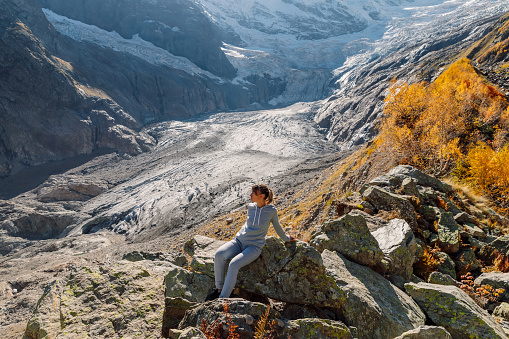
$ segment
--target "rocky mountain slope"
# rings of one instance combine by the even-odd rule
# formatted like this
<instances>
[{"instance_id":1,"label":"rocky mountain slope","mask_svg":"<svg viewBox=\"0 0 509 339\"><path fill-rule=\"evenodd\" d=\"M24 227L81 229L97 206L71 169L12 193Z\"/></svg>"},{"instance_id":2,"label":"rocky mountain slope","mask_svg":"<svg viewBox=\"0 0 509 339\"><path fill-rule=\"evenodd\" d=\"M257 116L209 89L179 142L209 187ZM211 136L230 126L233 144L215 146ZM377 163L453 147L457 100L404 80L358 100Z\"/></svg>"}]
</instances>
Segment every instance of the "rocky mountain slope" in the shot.
<instances>
[{"instance_id":1,"label":"rocky mountain slope","mask_svg":"<svg viewBox=\"0 0 509 339\"><path fill-rule=\"evenodd\" d=\"M225 242L197 235L184 246L189 257L150 252L133 252L125 255L121 262L101 262L90 266L69 268L69 273L60 280L48 286L26 328L25 338L39 338L51 332L54 336L92 335L99 337L118 337L137 334L146 337L164 336L174 338L203 337L203 319L213 333L214 323L220 333L227 333L234 326L241 338L252 338L261 319L266 317L267 331L279 338L306 338L310 335L317 338L450 338L506 338L509 327L505 313L509 278L502 272L481 273L481 266L493 265L486 258L497 252L506 256L507 236L494 236L495 230L483 221L487 214L508 226L509 221L490 211L475 211L475 206L464 203L451 186L408 166L399 166L382 176L375 178L358 193L347 198L355 209L315 228L309 242L283 243L279 238L269 237L260 257L239 273L235 299L202 302L213 286L213 261L215 250ZM433 254L437 259L431 272L421 269L430 263L430 246L435 246ZM164 318L159 317L164 296ZM60 319L58 327L54 326L54 318ZM158 287L164 279L164 292ZM224 324L218 327L216 320Z\"/></svg>"},{"instance_id":2,"label":"rocky mountain slope","mask_svg":"<svg viewBox=\"0 0 509 339\"><path fill-rule=\"evenodd\" d=\"M324 128L328 129L328 138L335 141L344 147L349 147L369 141L376 133L375 123L382 113L383 101L393 78L411 82L424 80L430 81L447 65L453 62L458 55L492 30L498 18L507 11L506 3L498 2L486 3L465 1L457 2L457 6L449 6L449 2L427 7L416 7L423 12L413 17L396 19L390 22L390 27L381 38L368 44L365 51L352 56L339 68L335 70L334 84L336 88L333 95L328 98L317 114L315 120Z\"/></svg>"},{"instance_id":3,"label":"rocky mountain slope","mask_svg":"<svg viewBox=\"0 0 509 339\"><path fill-rule=\"evenodd\" d=\"M226 17L213 19L215 9L229 3L222 1L195 3L184 1L167 2L168 10L197 15L197 21L210 29L210 48L225 55L206 61L177 49L178 34L196 34L185 20L176 25L160 16L155 23L146 17L155 14L147 0L125 33L122 21L94 20L100 2L78 13L60 1L44 1L44 11L33 1L1 2L0 103L7 113L0 115L5 131L0 133L4 175L30 165L110 149L118 150L69 166L67 172L42 178L36 188L17 191L14 198L0 202L0 273L1 314L0 328L14 338L26 331L28 338L46 334L72 337L76 333L108 337L133 335L158 336L162 328L165 334L195 333L201 317L212 321L221 303L197 306L210 284L210 252L203 254L199 248L217 246L221 241L197 239L186 248L198 266L176 252L198 232L228 239L242 220L243 196L253 182L266 181L281 194L282 220L301 239L313 238L292 247L270 239L271 252L282 256L275 267L259 267L259 276L268 277L266 285L248 285L254 278L248 275L240 294L248 301L235 301L235 318L244 334L251 335L256 318L242 313L246 309L257 317L266 309L267 297L274 301L271 319L278 319L278 334L306 337L318 327L325 336L369 337L364 328L380 336L419 332L440 337L473 335L505 337L487 314L504 314L492 309L507 296L478 295L462 286L486 310L482 311L456 289L443 288L455 310L467 305L469 316L459 329L445 322L435 303L425 303L434 288L402 284L423 279L477 287L496 283L461 279L471 269L471 277L480 277L483 269L504 269L505 239L493 225L507 222L489 208L472 207L432 179L417 184L385 176L343 202L330 190L316 190L338 182L344 191L355 191L391 165L380 159L336 173L315 174L349 154L337 152L369 138L389 79L398 74L420 79L432 79L458 52L474 54L485 73L504 84L505 56L498 53L506 42L505 21L497 21L505 2L436 2L430 7L408 7L408 2L369 2L385 9L358 16L357 25L344 28L352 33L323 40L311 28L303 40L290 34L295 17L281 20L285 40L275 40L263 24L240 19L233 3ZM347 63L335 72L337 91L327 101L269 110L244 110L195 116L200 112L231 109L257 102L274 104L321 97L328 88L331 70L337 67L336 60ZM395 314L384 315L371 301L379 292L369 282L382 280ZM284 265L302 266L321 273L300 286ZM153 291L169 270L181 278L205 283L196 294L190 283L167 277L167 296ZM357 247L332 248L345 221L355 221L353 229L341 234ZM388 236L402 231L403 257L392 257L392 243L383 243ZM369 304L364 310L377 321L367 325L356 313L356 299ZM277 280L294 284L298 299L289 300ZM370 251L358 253L356 239L369 239ZM204 223L233 210L235 214L210 227ZM482 333L464 333L475 322L483 322ZM459 50L489 32L485 40L467 51ZM315 17L325 19L327 11L342 8L327 5ZM267 17L275 10L268 1L261 10ZM457 279L428 274L430 267ZM292 13L301 15L297 1L284 4L293 8ZM162 297L166 302L164 323L156 316L162 312ZM390 22L392 10L405 16ZM193 307L179 329L175 329L187 310ZM373 32L372 40L359 39L365 32ZM145 260L134 266L120 259ZM343 219L330 225L323 222L326 218ZM308 205L298 204L304 197L314 200ZM304 7L317 9L315 2L306 1ZM319 68L308 67L312 61L319 61ZM134 2L125 1L126 7L137 8ZM377 206L377 198L391 201ZM351 277L352 269L364 275ZM309 285L317 293L307 295ZM314 227L323 231L309 235ZM269 45L255 48L263 40ZM127 13L119 9L119 19ZM453 30L443 35L443 27ZM422 248L413 246L412 237Z\"/></svg>"},{"instance_id":4,"label":"rocky mountain slope","mask_svg":"<svg viewBox=\"0 0 509 339\"><path fill-rule=\"evenodd\" d=\"M187 13L190 7L180 2L167 10L158 12L156 4L149 3L148 12L142 12L124 27L137 27L138 31L123 31L121 26L105 27L116 29L122 34L146 39L151 42L151 57L159 56L160 63L153 63L140 56L89 42L70 39L56 31L48 21L40 6L31 0L2 2L1 77L0 87L2 94L0 173L2 177L14 174L27 167L109 149L134 155L151 148L155 143L154 138L140 131L143 125L156 121L190 117L200 113L245 107L255 102L263 103L280 94L284 86L277 79L253 78L253 82L240 84L229 81L236 73L220 48L221 43L212 23L200 13ZM118 4L113 8L124 9L115 15L116 21L110 21L94 14L107 12L110 19L112 13L90 5L85 6L94 13L78 11L109 23L115 22L119 25L134 12L139 12L136 8ZM146 18L161 13L170 13L157 23L161 33L153 33L155 24ZM174 22L171 27L163 23L169 18L188 18L191 22ZM129 48L140 51L148 46L135 42ZM199 72L189 72L190 63ZM210 51L215 51L216 58L210 57ZM178 24L181 30L171 30ZM202 20L199 27L194 20ZM183 57L191 59L197 66ZM210 36L202 35L205 30ZM147 26L139 27L144 22Z\"/></svg>"}]
</instances>

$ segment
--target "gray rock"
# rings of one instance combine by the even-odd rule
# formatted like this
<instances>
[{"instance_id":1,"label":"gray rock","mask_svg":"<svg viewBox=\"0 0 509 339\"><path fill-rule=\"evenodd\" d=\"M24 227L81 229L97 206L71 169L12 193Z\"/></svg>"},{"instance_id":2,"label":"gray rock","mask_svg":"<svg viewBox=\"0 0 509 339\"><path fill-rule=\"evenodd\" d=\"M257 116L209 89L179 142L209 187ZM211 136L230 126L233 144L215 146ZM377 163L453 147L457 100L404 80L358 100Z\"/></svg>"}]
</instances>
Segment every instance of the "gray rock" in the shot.
<instances>
[{"instance_id":1,"label":"gray rock","mask_svg":"<svg viewBox=\"0 0 509 339\"><path fill-rule=\"evenodd\" d=\"M425 283L409 283L405 285L408 294L417 302L434 324L442 326L451 334L453 338L507 338L501 326L484 310L473 301L467 294L457 287L431 284Z\"/></svg>"},{"instance_id":2,"label":"gray rock","mask_svg":"<svg viewBox=\"0 0 509 339\"><path fill-rule=\"evenodd\" d=\"M375 207L379 210L391 211L396 210L399 212L400 217L406 220L412 229L416 229L417 225L416 216L414 208L410 202L404 197L386 191L378 187L374 186L371 186L362 193L363 197Z\"/></svg>"},{"instance_id":3,"label":"gray rock","mask_svg":"<svg viewBox=\"0 0 509 339\"><path fill-rule=\"evenodd\" d=\"M379 186L384 187L389 186L393 187L400 186L402 182L401 178L396 177L387 175L383 175L377 177L373 179L369 182L369 185Z\"/></svg>"},{"instance_id":4,"label":"gray rock","mask_svg":"<svg viewBox=\"0 0 509 339\"><path fill-rule=\"evenodd\" d=\"M162 328L163 337L168 337L169 330L172 329L177 328L182 319L184 318L186 311L198 307L199 303L189 301L185 299L178 297L177 298L167 297L165 300L165 307L163 315L163 319Z\"/></svg>"},{"instance_id":5,"label":"gray rock","mask_svg":"<svg viewBox=\"0 0 509 339\"><path fill-rule=\"evenodd\" d=\"M452 277L451 275L442 273L443 272L436 271L432 272L428 278L428 283L453 286L460 287L461 284Z\"/></svg>"},{"instance_id":6,"label":"gray rock","mask_svg":"<svg viewBox=\"0 0 509 339\"><path fill-rule=\"evenodd\" d=\"M419 197L420 195L417 185L417 180L413 178L405 178L402 182L401 186L405 194L411 196Z\"/></svg>"},{"instance_id":7,"label":"gray rock","mask_svg":"<svg viewBox=\"0 0 509 339\"><path fill-rule=\"evenodd\" d=\"M260 320L261 316L265 313L268 306L264 304L256 302L252 302L237 298L230 299L217 299L201 304L187 312L178 326L179 329L184 329L188 327L194 327L199 328L203 319L208 325L212 325L216 320L220 323L227 325L228 323L224 310L225 303L228 303L229 315L233 323L237 326L236 331L242 339L253 338L255 330L255 323ZM276 312L271 308L269 315L269 321L276 319ZM255 319L254 324L249 320L248 315Z\"/></svg>"},{"instance_id":8,"label":"gray rock","mask_svg":"<svg viewBox=\"0 0 509 339\"><path fill-rule=\"evenodd\" d=\"M478 277L474 281L475 284L480 285L489 285L495 288L503 288L506 292L506 296L509 291L509 273L492 272L490 273L483 273Z\"/></svg>"},{"instance_id":9,"label":"gray rock","mask_svg":"<svg viewBox=\"0 0 509 339\"><path fill-rule=\"evenodd\" d=\"M420 309L411 298L380 275L369 268L349 261L339 253L326 250L322 254L323 260L327 273L345 293L346 301L341 310L346 323L357 328L359 338L371 339L380 338L393 338L407 331L424 324L426 318Z\"/></svg>"},{"instance_id":10,"label":"gray rock","mask_svg":"<svg viewBox=\"0 0 509 339\"><path fill-rule=\"evenodd\" d=\"M110 265L90 266L79 267L71 271L63 278L48 285L40 299L26 327L24 338L41 338L45 337L72 338L83 338L150 337L155 333L160 333L162 307L163 305L162 294L153 292L160 290L164 270L164 266L160 266L148 261L137 262L120 261Z\"/></svg>"},{"instance_id":11,"label":"gray rock","mask_svg":"<svg viewBox=\"0 0 509 339\"><path fill-rule=\"evenodd\" d=\"M390 170L387 175L396 177L402 180L409 177L417 180L417 184L423 186L427 186L444 193L452 193L453 191L451 186L443 182L438 179L427 174L411 166L407 165L399 165Z\"/></svg>"},{"instance_id":12,"label":"gray rock","mask_svg":"<svg viewBox=\"0 0 509 339\"><path fill-rule=\"evenodd\" d=\"M181 339L206 339L206 337L203 333L199 328L191 327L189 327L181 331L175 331L175 333L172 337L171 335L170 338Z\"/></svg>"},{"instance_id":13,"label":"gray rock","mask_svg":"<svg viewBox=\"0 0 509 339\"><path fill-rule=\"evenodd\" d=\"M439 272L450 275L452 278L456 277L456 268L455 263L451 257L446 253L442 252L437 252L437 255L441 261L437 268Z\"/></svg>"},{"instance_id":14,"label":"gray rock","mask_svg":"<svg viewBox=\"0 0 509 339\"><path fill-rule=\"evenodd\" d=\"M455 204L455 203L446 197L444 196L442 196L442 198L446 204L446 211L450 213L452 213L453 216L463 213Z\"/></svg>"},{"instance_id":15,"label":"gray rock","mask_svg":"<svg viewBox=\"0 0 509 339\"><path fill-rule=\"evenodd\" d=\"M386 226L375 231L372 234L377 241L384 254L384 259L388 261L389 265L389 270L385 273L400 275L409 281L413 273L413 264L415 260L416 244L414 235L410 227L407 222L401 219L392 219Z\"/></svg>"},{"instance_id":16,"label":"gray rock","mask_svg":"<svg viewBox=\"0 0 509 339\"><path fill-rule=\"evenodd\" d=\"M436 207L427 205L423 205L420 209L419 211L424 218L428 221L432 222L436 220L440 217L440 210Z\"/></svg>"},{"instance_id":17,"label":"gray rock","mask_svg":"<svg viewBox=\"0 0 509 339\"><path fill-rule=\"evenodd\" d=\"M409 331L393 339L453 339L449 332L443 327L434 326L421 326L417 328Z\"/></svg>"},{"instance_id":18,"label":"gray rock","mask_svg":"<svg viewBox=\"0 0 509 339\"><path fill-rule=\"evenodd\" d=\"M494 249L503 254L506 254L509 250L509 235L505 235L495 239L495 240L489 243L489 246Z\"/></svg>"},{"instance_id":19,"label":"gray rock","mask_svg":"<svg viewBox=\"0 0 509 339\"><path fill-rule=\"evenodd\" d=\"M419 191L420 195L429 201L433 201L433 202L437 200L438 196L437 192L432 188L430 187L426 187L418 186Z\"/></svg>"},{"instance_id":20,"label":"gray rock","mask_svg":"<svg viewBox=\"0 0 509 339\"><path fill-rule=\"evenodd\" d=\"M346 325L339 321L325 319L311 318L306 319L292 320L289 322L299 327L299 330L291 335L292 338L299 339L307 339L311 338L322 339L334 338L349 339L353 338L351 331Z\"/></svg>"},{"instance_id":21,"label":"gray rock","mask_svg":"<svg viewBox=\"0 0 509 339\"><path fill-rule=\"evenodd\" d=\"M268 237L265 245L259 258L249 265L240 269L237 281L237 286L251 293L262 295L277 300L294 303L326 307L340 308L345 302L344 292L326 272L322 258L317 250L304 242L300 241L285 244L281 239L274 237Z\"/></svg>"},{"instance_id":22,"label":"gray rock","mask_svg":"<svg viewBox=\"0 0 509 339\"><path fill-rule=\"evenodd\" d=\"M463 221L462 226L464 230L468 234L481 239L486 239L486 233L476 225L469 222L464 222Z\"/></svg>"},{"instance_id":23,"label":"gray rock","mask_svg":"<svg viewBox=\"0 0 509 339\"><path fill-rule=\"evenodd\" d=\"M219 247L223 245L226 242L214 239L199 235L195 235L194 237L185 244L184 249L188 254L192 256L192 260L190 266L194 271L201 272L210 276L214 278L214 261L215 253Z\"/></svg>"},{"instance_id":24,"label":"gray rock","mask_svg":"<svg viewBox=\"0 0 509 339\"><path fill-rule=\"evenodd\" d=\"M469 248L460 251L457 253L454 260L457 272L461 275L471 271L475 270L480 267L480 263L478 261L476 257L473 249Z\"/></svg>"},{"instance_id":25,"label":"gray rock","mask_svg":"<svg viewBox=\"0 0 509 339\"><path fill-rule=\"evenodd\" d=\"M468 240L468 242L471 246L474 251L478 251L479 250L484 246L487 244L473 237L469 237Z\"/></svg>"},{"instance_id":26,"label":"gray rock","mask_svg":"<svg viewBox=\"0 0 509 339\"><path fill-rule=\"evenodd\" d=\"M453 217L453 214L449 212L444 212L440 214L437 227L438 227L437 233L439 237L440 243L440 247L444 252L449 253L455 253L459 251L460 243L459 231L459 227Z\"/></svg>"},{"instance_id":27,"label":"gray rock","mask_svg":"<svg viewBox=\"0 0 509 339\"><path fill-rule=\"evenodd\" d=\"M366 223L370 232L373 232L380 228L384 227L387 225L387 221L375 216L369 214L363 211L359 210L354 210L349 213L349 214L353 216L359 215L363 217L366 221ZM362 201L361 205L362 204L370 205L370 209L374 210L374 208L371 204L366 201Z\"/></svg>"},{"instance_id":28,"label":"gray rock","mask_svg":"<svg viewBox=\"0 0 509 339\"><path fill-rule=\"evenodd\" d=\"M214 282L212 278L204 274L189 271L185 269L169 263L170 268L164 278L165 292L165 298L181 298L193 302L200 302L204 301L206 296L211 292L214 286Z\"/></svg>"},{"instance_id":29,"label":"gray rock","mask_svg":"<svg viewBox=\"0 0 509 339\"><path fill-rule=\"evenodd\" d=\"M509 303L503 302L498 306L497 306L493 312L493 316L499 317L505 320L505 321L509 321Z\"/></svg>"},{"instance_id":30,"label":"gray rock","mask_svg":"<svg viewBox=\"0 0 509 339\"><path fill-rule=\"evenodd\" d=\"M301 241L284 243L281 239L274 237L267 237L265 245L259 257L252 263L240 269L236 286L250 293L265 296L277 300L293 303L339 308L344 302L344 293L338 285L326 274L320 254L316 249ZM190 271L174 269L172 275L178 278L171 278L167 284L168 288L176 290L170 295L167 291L167 296L182 297L192 301L202 300L213 286L212 280L214 276L213 265L215 249L225 242L205 237L197 236L185 246L188 253L194 253L191 265L192 270L198 270L208 275L210 283L201 287L204 291L196 295L184 285L191 283L194 276ZM193 294L193 300L185 295L189 293ZM171 286L175 280L176 288Z\"/></svg>"},{"instance_id":31,"label":"gray rock","mask_svg":"<svg viewBox=\"0 0 509 339\"><path fill-rule=\"evenodd\" d=\"M382 260L383 254L376 239L369 231L366 221L363 216L348 214L338 219L326 222L313 233L309 244L314 247L321 253L325 249L333 251L337 251L344 255L350 260L366 266L377 267Z\"/></svg>"},{"instance_id":32,"label":"gray rock","mask_svg":"<svg viewBox=\"0 0 509 339\"><path fill-rule=\"evenodd\" d=\"M477 222L476 218L465 212L460 212L454 216L454 220L455 219L457 223L469 223L474 224Z\"/></svg>"}]
</instances>

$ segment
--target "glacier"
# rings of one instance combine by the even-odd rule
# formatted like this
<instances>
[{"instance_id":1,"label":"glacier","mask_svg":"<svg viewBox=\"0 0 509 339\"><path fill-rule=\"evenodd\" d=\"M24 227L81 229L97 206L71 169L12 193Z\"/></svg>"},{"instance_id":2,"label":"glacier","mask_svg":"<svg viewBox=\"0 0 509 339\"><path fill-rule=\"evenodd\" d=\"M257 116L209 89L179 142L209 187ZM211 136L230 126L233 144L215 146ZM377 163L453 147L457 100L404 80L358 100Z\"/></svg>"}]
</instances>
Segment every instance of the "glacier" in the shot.
<instances>
[{"instance_id":1,"label":"glacier","mask_svg":"<svg viewBox=\"0 0 509 339\"><path fill-rule=\"evenodd\" d=\"M302 101L316 101L332 95L341 96L341 89L355 85L356 69L405 46L422 44L424 50L427 43L443 32L457 29L465 23L477 18L497 15L509 10L509 2L500 0L432 0L364 0L360 1L300 0L248 0L244 1L224 0L193 0L215 24L236 33L242 41L241 47L225 41L222 49L230 62L237 70L237 76L234 80L221 79L195 65L186 58L176 56L136 36L126 40L115 32L109 32L56 14L47 9L43 12L60 33L79 41L87 41L113 50L131 54L152 63L165 65L195 75L207 77L219 82L230 81L234 84L244 84L249 75L269 76L282 79L288 84L284 93L269 102L274 105L287 104ZM181 29L175 26L172 30Z\"/></svg>"}]
</instances>

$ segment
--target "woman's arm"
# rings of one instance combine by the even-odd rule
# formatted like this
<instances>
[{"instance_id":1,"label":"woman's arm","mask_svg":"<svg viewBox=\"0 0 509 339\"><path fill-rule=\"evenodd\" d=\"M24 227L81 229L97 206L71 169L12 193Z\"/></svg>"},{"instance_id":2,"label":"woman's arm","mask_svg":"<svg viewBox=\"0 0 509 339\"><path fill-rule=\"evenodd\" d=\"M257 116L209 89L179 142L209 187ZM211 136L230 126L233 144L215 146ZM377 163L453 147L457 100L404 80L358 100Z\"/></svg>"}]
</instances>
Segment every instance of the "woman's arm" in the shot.
<instances>
[{"instance_id":1,"label":"woman's arm","mask_svg":"<svg viewBox=\"0 0 509 339\"><path fill-rule=\"evenodd\" d=\"M274 210L273 215L271 221L274 229L280 238L286 242L291 241L295 240L294 239L292 236L288 236L283 229L279 221L278 217L277 210Z\"/></svg>"}]
</instances>

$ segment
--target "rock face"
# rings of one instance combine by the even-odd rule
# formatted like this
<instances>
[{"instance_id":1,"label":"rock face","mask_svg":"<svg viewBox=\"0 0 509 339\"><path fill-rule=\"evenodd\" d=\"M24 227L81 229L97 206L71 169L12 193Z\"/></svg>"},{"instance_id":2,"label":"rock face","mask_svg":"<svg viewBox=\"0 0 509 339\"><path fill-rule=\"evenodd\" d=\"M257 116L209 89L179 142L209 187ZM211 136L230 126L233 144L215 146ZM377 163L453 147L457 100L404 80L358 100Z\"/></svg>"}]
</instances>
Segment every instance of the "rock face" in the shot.
<instances>
[{"instance_id":1,"label":"rock face","mask_svg":"<svg viewBox=\"0 0 509 339\"><path fill-rule=\"evenodd\" d=\"M334 311L334 320L344 319L344 323L357 328L359 338L392 338L404 332L424 324L424 315L412 299L377 273L367 267L351 262L338 253L325 249L322 254L305 243L301 242L286 244L274 237L269 237L260 257L246 267L240 269L236 286L243 291L292 304L306 304L314 307L328 308ZM197 235L186 247L189 253L193 253L192 269L209 274L212 280L213 251L206 250L216 248L222 243ZM166 278L167 297L181 296L188 293L193 295L192 300L197 297L205 298L200 293L190 293L189 281L200 278L202 273L184 274L192 278L179 278ZM181 286L184 290L179 287L170 292L167 286ZM213 285L212 281L208 290L212 290ZM332 237L331 242L339 239ZM209 257L205 258L207 252Z\"/></svg>"},{"instance_id":2,"label":"rock face","mask_svg":"<svg viewBox=\"0 0 509 339\"><path fill-rule=\"evenodd\" d=\"M357 327L359 338L392 338L404 332L424 324L425 316L412 299L384 278L367 267L350 262L336 252L325 250L322 255L327 271L334 279L344 292L346 296L346 300L343 311L343 315L347 324Z\"/></svg>"},{"instance_id":3,"label":"rock face","mask_svg":"<svg viewBox=\"0 0 509 339\"><path fill-rule=\"evenodd\" d=\"M416 284L410 283L405 285L406 290L425 312L430 319L437 325L442 326L455 338L470 338L474 337L487 338L507 338L501 326L484 310L477 305L467 294L457 287L451 286L442 286L433 284L421 283Z\"/></svg>"},{"instance_id":4,"label":"rock face","mask_svg":"<svg viewBox=\"0 0 509 339\"><path fill-rule=\"evenodd\" d=\"M473 44L475 40L483 37L499 17L489 19L479 16L477 19L455 28L439 33L428 32L424 35L409 36L395 41L380 41L380 47L364 55L366 62L361 68L358 63L363 58L356 58L342 67L336 70L336 76L333 81L336 85L337 90L324 104L319 110L315 118L318 124L327 130L331 139L347 148L365 143L371 140L377 133L376 123L383 112L383 101L391 84L391 78L404 79L412 82L418 79L430 81L440 68L446 66L445 60L452 55L456 55ZM414 26L409 31L418 31L420 27ZM399 46L385 49L393 43ZM427 42L423 41L430 37L434 37ZM439 25L433 24L429 26L439 27ZM405 47L401 44L405 40Z\"/></svg>"},{"instance_id":5,"label":"rock face","mask_svg":"<svg viewBox=\"0 0 509 339\"><path fill-rule=\"evenodd\" d=\"M352 215L348 214L336 220L327 222L313 233L311 237L310 244L320 252L326 249L339 252L350 260L360 264L372 267L376 267L380 265L383 255L382 250L380 250L378 242L369 231L365 218L360 215Z\"/></svg>"},{"instance_id":6,"label":"rock face","mask_svg":"<svg viewBox=\"0 0 509 339\"><path fill-rule=\"evenodd\" d=\"M416 244L415 238L413 233L407 222L401 219L392 219L388 224L372 233L384 254L387 263L386 272L387 273L400 275L410 281L413 273L413 264L415 260Z\"/></svg>"},{"instance_id":7,"label":"rock face","mask_svg":"<svg viewBox=\"0 0 509 339\"><path fill-rule=\"evenodd\" d=\"M55 282L46 288L26 328L24 338L64 337L68 338L77 337L111 338L132 335L148 338L160 338L160 317L163 307L163 295L161 289L162 276L166 270L165 263L143 262L134 263L124 262L119 262L113 265L108 265L78 268L63 280Z\"/></svg>"},{"instance_id":8,"label":"rock face","mask_svg":"<svg viewBox=\"0 0 509 339\"><path fill-rule=\"evenodd\" d=\"M185 57L203 69L221 77L232 78L236 75L236 71L226 58L220 48L222 44L220 30L206 16L193 1L149 1L115 0L104 1L96 0L77 1L43 0L37 0L41 7L49 9L61 15L110 31L115 31L123 37L129 39L136 35L175 55Z\"/></svg>"},{"instance_id":9,"label":"rock face","mask_svg":"<svg viewBox=\"0 0 509 339\"><path fill-rule=\"evenodd\" d=\"M190 59L196 63L195 67L210 75L204 76L149 62L141 58L83 41L78 42L58 33L46 18L40 7L33 0L7 1L0 3L0 71L2 75L0 83L2 113L0 117L0 177L12 175L29 166L110 150L134 155L152 149L156 139L140 130L147 124L157 121L190 117L200 113L245 107L255 102L264 103L281 94L285 86L280 79L262 78L240 85L229 80L237 73L222 51L217 28L195 5L187 1L164 2L112 1L69 2L65 1L40 1L42 5L105 29L118 31L126 40L138 35L159 48Z\"/></svg>"}]
</instances>

